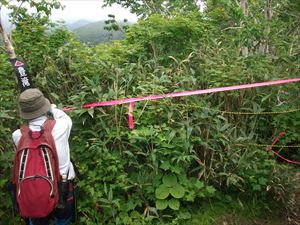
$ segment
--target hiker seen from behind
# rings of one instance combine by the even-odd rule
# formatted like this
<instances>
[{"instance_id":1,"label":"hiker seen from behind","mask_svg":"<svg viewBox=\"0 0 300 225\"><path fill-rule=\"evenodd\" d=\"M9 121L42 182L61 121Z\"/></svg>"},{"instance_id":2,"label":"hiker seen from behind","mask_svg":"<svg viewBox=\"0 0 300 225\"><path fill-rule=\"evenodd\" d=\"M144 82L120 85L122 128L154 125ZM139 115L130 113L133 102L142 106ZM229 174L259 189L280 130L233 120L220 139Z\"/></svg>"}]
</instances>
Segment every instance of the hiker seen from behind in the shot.
<instances>
[{"instance_id":1,"label":"hiker seen from behind","mask_svg":"<svg viewBox=\"0 0 300 225\"><path fill-rule=\"evenodd\" d=\"M26 120L26 124L21 126L21 128L13 132L12 136L16 151L11 186L14 191L13 199L21 217L30 225L48 225L53 219L55 225L68 225L74 216L75 201L73 180L76 177L73 164L70 159L69 137L72 125L72 122L69 116L50 102L38 88L29 88L21 93L18 100L21 119Z\"/></svg>"}]
</instances>

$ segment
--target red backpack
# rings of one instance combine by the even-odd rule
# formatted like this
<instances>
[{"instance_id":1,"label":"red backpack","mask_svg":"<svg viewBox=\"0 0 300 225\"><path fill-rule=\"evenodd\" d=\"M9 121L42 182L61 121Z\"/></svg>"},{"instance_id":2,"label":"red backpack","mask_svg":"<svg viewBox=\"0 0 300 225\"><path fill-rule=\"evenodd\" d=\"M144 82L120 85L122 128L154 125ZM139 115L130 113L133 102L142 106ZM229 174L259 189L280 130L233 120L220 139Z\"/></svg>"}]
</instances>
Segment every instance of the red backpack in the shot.
<instances>
[{"instance_id":1,"label":"red backpack","mask_svg":"<svg viewBox=\"0 0 300 225\"><path fill-rule=\"evenodd\" d=\"M40 218L48 216L53 211L57 205L59 197L58 190L58 183L61 179L59 169L58 158L54 140L51 132L55 124L55 120L48 119L40 131L31 131L27 125L23 125L21 128L22 135L19 142L16 152L13 170L13 177L12 181L16 186L16 198L20 215L24 218Z\"/></svg>"}]
</instances>

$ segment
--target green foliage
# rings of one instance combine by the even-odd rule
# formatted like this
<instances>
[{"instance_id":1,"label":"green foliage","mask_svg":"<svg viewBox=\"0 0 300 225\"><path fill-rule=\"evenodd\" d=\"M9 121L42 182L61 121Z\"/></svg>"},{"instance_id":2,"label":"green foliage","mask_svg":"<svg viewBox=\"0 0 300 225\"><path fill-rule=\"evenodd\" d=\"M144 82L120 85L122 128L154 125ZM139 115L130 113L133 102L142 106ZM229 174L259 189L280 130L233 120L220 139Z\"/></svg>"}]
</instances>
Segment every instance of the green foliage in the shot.
<instances>
[{"instance_id":1,"label":"green foliage","mask_svg":"<svg viewBox=\"0 0 300 225\"><path fill-rule=\"evenodd\" d=\"M127 105L89 109L79 109L68 112L74 122L71 141L72 155L81 173L81 178L77 180L78 192L78 209L80 217L78 224L181 224L197 222L206 213L201 211L206 202L220 202L230 206L235 211L244 207L240 199L266 207L285 203L288 197L292 167L278 162L274 156L257 144L268 145L281 130L286 129L287 134L278 141L283 145L299 145L299 117L297 113L271 114L259 114L265 112L276 112L299 107L298 84L287 84L283 86L263 87L255 89L181 98L139 102L134 106L135 130L128 130L127 115ZM16 20L16 28L13 34L17 54L27 62L36 85L42 89L50 100L60 106L79 106L85 103L187 90L201 89L291 77L299 66L299 57L297 57L298 31L287 32L295 25L295 18L283 12L292 5L289 1L279 4L270 24L270 32L267 36L271 49L267 54L255 47L255 43L266 38L260 31L267 24L260 11L264 6L262 2L249 2L249 7L262 24L258 26L251 18L246 18L235 1L207 1L207 10L203 13L195 11L190 13L154 14L128 28L124 40L93 46L88 46L78 41L74 35L62 29L48 29L49 21L43 17L25 16ZM13 74L5 55L0 53L0 77L1 83L0 128L0 189L0 216L13 225L11 206L8 195L4 190L9 177L13 147L10 138L18 120L15 97L17 92ZM283 148L277 150L293 159L299 159L299 151ZM105 1L125 4L129 7L139 7L136 2L124 1ZM231 27L242 22L245 26L236 29ZM246 45L249 55L243 55L242 50ZM241 111L253 114L234 113ZM205 218L211 217L219 215L211 214Z\"/></svg>"},{"instance_id":2,"label":"green foliage","mask_svg":"<svg viewBox=\"0 0 300 225\"><path fill-rule=\"evenodd\" d=\"M17 220L13 221L11 214L12 210L12 205L9 199L9 196L6 190L6 185L10 177L10 172L11 164L13 157L13 145L11 141L11 133L12 129L16 129L17 127L16 123L20 120L16 118L17 114L17 110L15 109L16 97L16 87L14 78L12 75L12 70L9 62L6 55L0 53L0 63L1 67L0 74L1 85L0 106L0 199L1 197L0 206L0 215L3 221L8 221L12 223L19 221Z\"/></svg>"},{"instance_id":3,"label":"green foliage","mask_svg":"<svg viewBox=\"0 0 300 225\"><path fill-rule=\"evenodd\" d=\"M168 58L171 56L175 58L175 60L182 60L193 51L193 47L205 40L210 32L208 24L204 22L199 12L194 14L189 14L184 17L176 14L173 19L167 18L157 14L152 16L146 20L142 20L136 25L129 29L126 35L126 41L130 44L135 44L144 49L144 54L149 59L153 59L156 61L161 62L163 66L165 62L172 62L172 58Z\"/></svg>"},{"instance_id":4,"label":"green foliage","mask_svg":"<svg viewBox=\"0 0 300 225\"><path fill-rule=\"evenodd\" d=\"M164 1L165 0L147 1L143 1L121 0L104 0L104 6L110 6L116 3L126 8L130 9L131 12L136 14L145 18L154 14L169 15L175 12L180 12L183 14L192 11L198 11L198 7L197 5L198 1L194 0L187 0L183 1L175 0L177 1L172 0Z\"/></svg>"},{"instance_id":5,"label":"green foliage","mask_svg":"<svg viewBox=\"0 0 300 225\"><path fill-rule=\"evenodd\" d=\"M189 223L193 225L212 225L225 223L238 225L241 224L247 224L251 225L258 224L284 224L285 222L284 218L280 214L278 208L274 207L270 203L269 209L265 208L266 203L262 202L258 199L253 198L249 199L242 199L230 196L231 195L223 195L218 197L222 199L218 202L204 202L199 209L198 209L193 213Z\"/></svg>"}]
</instances>

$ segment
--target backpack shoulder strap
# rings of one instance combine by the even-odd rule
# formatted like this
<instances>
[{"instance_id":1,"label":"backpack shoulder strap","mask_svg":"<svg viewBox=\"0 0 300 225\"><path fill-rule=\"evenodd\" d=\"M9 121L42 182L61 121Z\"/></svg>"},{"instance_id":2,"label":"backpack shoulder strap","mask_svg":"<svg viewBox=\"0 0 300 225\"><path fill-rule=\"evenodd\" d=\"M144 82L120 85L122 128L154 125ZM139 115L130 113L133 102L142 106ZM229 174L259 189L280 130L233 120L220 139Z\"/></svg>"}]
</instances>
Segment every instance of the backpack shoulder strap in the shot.
<instances>
[{"instance_id":1,"label":"backpack shoulder strap","mask_svg":"<svg viewBox=\"0 0 300 225\"><path fill-rule=\"evenodd\" d=\"M49 144L51 144L52 148L55 149L55 153L56 151L56 147L54 139L52 135L52 131L54 126L56 122L54 119L50 119L48 118L44 123L42 128L43 132L43 138L44 138L43 140L47 142ZM57 159L57 156L56 157Z\"/></svg>"},{"instance_id":2,"label":"backpack shoulder strap","mask_svg":"<svg viewBox=\"0 0 300 225\"><path fill-rule=\"evenodd\" d=\"M29 133L30 129L28 124L23 124L22 126L21 124L20 130L22 135L27 135Z\"/></svg>"},{"instance_id":3,"label":"backpack shoulder strap","mask_svg":"<svg viewBox=\"0 0 300 225\"><path fill-rule=\"evenodd\" d=\"M30 144L30 138L29 134L31 130L30 129L28 124L24 124L23 125L22 124L20 128L21 134L21 138L20 138L17 148L17 153L18 151L18 150L28 148Z\"/></svg>"},{"instance_id":4,"label":"backpack shoulder strap","mask_svg":"<svg viewBox=\"0 0 300 225\"><path fill-rule=\"evenodd\" d=\"M50 132L50 134L56 122L54 119L47 119L44 124L43 127L43 128L45 132Z\"/></svg>"}]
</instances>

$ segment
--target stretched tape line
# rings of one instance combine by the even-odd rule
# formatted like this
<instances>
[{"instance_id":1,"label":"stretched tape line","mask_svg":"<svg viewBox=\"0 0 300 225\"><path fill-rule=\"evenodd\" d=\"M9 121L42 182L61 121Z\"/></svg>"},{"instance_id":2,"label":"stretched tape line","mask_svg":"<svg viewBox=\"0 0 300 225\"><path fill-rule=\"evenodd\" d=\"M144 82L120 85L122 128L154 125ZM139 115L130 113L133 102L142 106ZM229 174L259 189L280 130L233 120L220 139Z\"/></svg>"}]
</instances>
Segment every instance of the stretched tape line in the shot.
<instances>
[{"instance_id":1,"label":"stretched tape line","mask_svg":"<svg viewBox=\"0 0 300 225\"><path fill-rule=\"evenodd\" d=\"M293 78L284 80L279 80L264 82L256 83L231 86L215 88L200 90L189 91L170 93L159 95L154 95L146 96L142 97L128 98L118 100L114 100L92 103L86 104L80 107L81 108L91 108L96 107L109 106L123 104L148 100L154 100L166 98L170 98L188 96L206 94L210 93L223 92L227 91L236 90L247 89L256 87L267 86L283 84L288 83L299 82L300 78ZM66 111L78 109L77 107L72 107L68 108L64 108L63 110Z\"/></svg>"},{"instance_id":2,"label":"stretched tape line","mask_svg":"<svg viewBox=\"0 0 300 225\"><path fill-rule=\"evenodd\" d=\"M300 78L290 78L292 79L280 80L248 84L231 86L201 90L189 91L170 93L165 94L161 95L153 95L141 97L132 98L128 98L117 100L106 101L87 104L80 107L85 109L97 107L117 105L129 103L128 112L128 116L129 128L132 129L134 128L134 119L133 114L134 106L135 102L149 100L154 100L166 98L170 98L188 96L205 94L212 93L229 91L234 90L248 89L251 88L266 86L276 85L288 83L299 82ZM267 150L273 152L277 156L289 163L300 165L300 162L290 160L285 158L273 150L272 146L274 146L281 136L285 135L285 131L283 131L273 140L271 147L266 149ZM79 107L67 107L62 109L65 111L75 110Z\"/></svg>"},{"instance_id":3,"label":"stretched tape line","mask_svg":"<svg viewBox=\"0 0 300 225\"><path fill-rule=\"evenodd\" d=\"M189 91L169 93L160 95L153 95L141 97L129 98L99 102L86 104L80 107L81 108L75 107L66 107L62 110L66 111L74 110L82 108L85 109L97 107L110 106L124 104L128 104L129 102L128 114L129 128L132 129L134 128L134 122L133 113L134 103L136 102L148 100L154 100L166 98L182 97L187 96L198 95L212 93L222 92L236 90L246 89L258 87L276 85L288 83L299 82L300 78L291 78L291 79L262 82L250 84L247 84L231 86L215 88L200 90Z\"/></svg>"}]
</instances>

